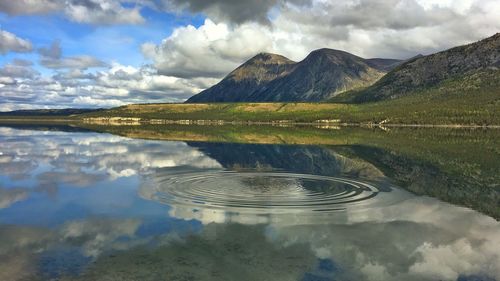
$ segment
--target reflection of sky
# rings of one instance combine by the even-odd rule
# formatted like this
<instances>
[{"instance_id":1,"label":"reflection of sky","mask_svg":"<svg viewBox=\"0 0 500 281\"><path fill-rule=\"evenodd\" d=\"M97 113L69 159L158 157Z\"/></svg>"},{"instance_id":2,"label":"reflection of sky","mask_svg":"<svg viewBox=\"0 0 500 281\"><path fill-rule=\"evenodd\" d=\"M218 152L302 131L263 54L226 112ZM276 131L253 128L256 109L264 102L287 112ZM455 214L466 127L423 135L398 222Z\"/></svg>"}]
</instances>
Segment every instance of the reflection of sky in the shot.
<instances>
[{"instance_id":1,"label":"reflection of sky","mask_svg":"<svg viewBox=\"0 0 500 281\"><path fill-rule=\"evenodd\" d=\"M181 142L162 142L131 140L124 142L122 138L109 135L82 133L71 134L55 132L26 131L0 128L0 181L0 208L9 208L0 213L0 221L5 222L48 224L58 224L68 219L100 212L119 215L149 212L145 205L151 205L153 214L161 207L139 199L136 195L141 178L154 172L158 168L186 165L201 167L218 167L218 163Z\"/></svg>"},{"instance_id":2,"label":"reflection of sky","mask_svg":"<svg viewBox=\"0 0 500 281\"><path fill-rule=\"evenodd\" d=\"M121 276L125 279L155 280L155 274L164 274L182 279L205 280L208 275L214 280L323 280L479 280L500 279L500 223L472 210L447 204L431 198L409 196L390 205L361 210L350 210L331 216L328 222L304 221L291 216L272 221L233 216L233 221L224 213L205 213L193 216L194 212L156 203L148 190L138 188L160 168L169 169L174 167L221 168L218 162L182 142L169 142L134 140L104 134L25 131L0 128L0 280L22 280L40 276L44 279L82 272L87 274L76 279L97 280L96 276L109 280ZM96 261L88 269L89 261Z\"/></svg>"}]
</instances>

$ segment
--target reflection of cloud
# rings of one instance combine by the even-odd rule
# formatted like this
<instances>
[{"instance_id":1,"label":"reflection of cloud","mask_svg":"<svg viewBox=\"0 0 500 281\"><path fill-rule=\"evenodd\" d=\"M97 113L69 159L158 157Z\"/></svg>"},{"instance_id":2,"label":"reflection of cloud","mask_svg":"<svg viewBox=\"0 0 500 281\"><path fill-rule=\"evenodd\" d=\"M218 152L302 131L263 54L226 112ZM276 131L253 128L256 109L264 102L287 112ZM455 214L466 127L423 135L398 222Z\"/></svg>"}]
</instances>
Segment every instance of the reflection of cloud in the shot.
<instances>
[{"instance_id":1,"label":"reflection of cloud","mask_svg":"<svg viewBox=\"0 0 500 281\"><path fill-rule=\"evenodd\" d=\"M491 218L471 210L451 205L429 198L416 198L391 206L365 211L348 211L348 221L344 224L338 224L310 226L290 226L274 224L272 228L275 236L285 244L303 242L310 242L311 248L318 257L334 259L344 269L347 276L362 274L354 279L359 280L457 280L458 276L468 275L489 276L493 278L500 278L500 257L497 252L500 247L500 223ZM358 272L349 272L350 268Z\"/></svg>"},{"instance_id":2,"label":"reflection of cloud","mask_svg":"<svg viewBox=\"0 0 500 281\"><path fill-rule=\"evenodd\" d=\"M0 188L0 209L8 208L9 207L13 204L17 202L21 201L27 198L28 194L28 191L24 189L19 188L5 189L1 187Z\"/></svg>"},{"instance_id":3,"label":"reflection of cloud","mask_svg":"<svg viewBox=\"0 0 500 281\"><path fill-rule=\"evenodd\" d=\"M36 260L34 251L42 251L52 238L51 232L44 228L21 226L0 226L0 280L10 280L14 281L21 280L33 280L36 276Z\"/></svg>"},{"instance_id":4,"label":"reflection of cloud","mask_svg":"<svg viewBox=\"0 0 500 281\"><path fill-rule=\"evenodd\" d=\"M66 240L84 240L82 247L85 255L88 256L96 257L104 250L113 248L113 242L120 238L133 236L141 223L139 220L131 219L120 220L102 219L91 219L87 220L75 221L67 223L62 229L61 234L62 238Z\"/></svg>"},{"instance_id":5,"label":"reflection of cloud","mask_svg":"<svg viewBox=\"0 0 500 281\"><path fill-rule=\"evenodd\" d=\"M56 187L60 184L68 184L73 186L82 187L87 187L92 185L107 178L104 174L96 174L86 173L81 171L71 172L65 171L67 172L48 172L42 173L37 176L39 187Z\"/></svg>"},{"instance_id":6,"label":"reflection of cloud","mask_svg":"<svg viewBox=\"0 0 500 281\"><path fill-rule=\"evenodd\" d=\"M102 252L108 250L123 250L136 245L132 242L121 242L120 239L133 237L141 224L140 220L129 219L94 218L86 220L72 221L54 230L47 229L49 228L8 225L0 225L0 280L41 280L46 278L40 278L41 274L45 274L48 272L39 272L41 265L41 257L46 258L52 254L57 256L57 252L76 246L81 247L81 252L83 256L95 258ZM140 240L135 243L146 243L148 240ZM62 270L68 270L71 266Z\"/></svg>"},{"instance_id":7,"label":"reflection of cloud","mask_svg":"<svg viewBox=\"0 0 500 281\"><path fill-rule=\"evenodd\" d=\"M97 259L78 280L216 280L220 281L239 280L243 281L266 280L286 281L293 280L301 280L304 273L314 266L316 259L306 244L281 245L273 244L264 234L266 229L262 226L251 226L228 224L209 224L197 235L189 235L183 239L168 239L168 242L153 249L146 246L138 247L126 251L116 252L112 257L104 255Z\"/></svg>"},{"instance_id":8,"label":"reflection of cloud","mask_svg":"<svg viewBox=\"0 0 500 281\"><path fill-rule=\"evenodd\" d=\"M127 142L121 137L104 134L90 133L68 135L67 133L20 130L5 128L0 128L0 174L8 176L13 180L33 178L36 182L35 190L55 190L61 184L72 186L85 187L93 185L99 182L126 177L147 175L152 173L158 168L186 165L200 167L216 167L220 166L217 162L206 156L201 152L181 142L148 141L127 139Z\"/></svg>"}]
</instances>

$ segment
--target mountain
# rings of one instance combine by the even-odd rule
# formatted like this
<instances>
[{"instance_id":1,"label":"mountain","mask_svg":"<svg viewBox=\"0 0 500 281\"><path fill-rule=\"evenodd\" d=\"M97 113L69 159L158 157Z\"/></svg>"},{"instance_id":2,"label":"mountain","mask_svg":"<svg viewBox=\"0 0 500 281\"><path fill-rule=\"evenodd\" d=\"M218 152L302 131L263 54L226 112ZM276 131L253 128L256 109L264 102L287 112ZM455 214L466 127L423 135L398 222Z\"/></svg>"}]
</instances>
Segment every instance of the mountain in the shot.
<instances>
[{"instance_id":1,"label":"mountain","mask_svg":"<svg viewBox=\"0 0 500 281\"><path fill-rule=\"evenodd\" d=\"M220 82L212 87L203 91L187 100L187 103L216 102L259 102L282 101L321 101L332 97L340 93L357 88L369 86L379 79L389 70L397 66L401 61L392 59L364 59L346 52L332 49L320 49L310 53L305 59L299 62L295 62L277 54L262 53L255 56L233 71Z\"/></svg>"},{"instance_id":2,"label":"mountain","mask_svg":"<svg viewBox=\"0 0 500 281\"><path fill-rule=\"evenodd\" d=\"M462 85L467 86L470 82L464 83L474 77L478 79L500 79L500 32L490 37L474 43L457 47L431 55L421 57L417 57L406 62L391 71L381 79L371 86L366 89L343 94L337 97L333 98L333 101L365 102L399 98L427 90L432 87L445 87L444 83Z\"/></svg>"},{"instance_id":3,"label":"mountain","mask_svg":"<svg viewBox=\"0 0 500 281\"><path fill-rule=\"evenodd\" d=\"M263 88L271 81L287 74L294 68L295 62L283 56L267 53L260 53L243 64L233 71L220 82L208 89L201 92L201 93L190 98L187 102L229 102L248 101L251 94L259 89Z\"/></svg>"}]
</instances>

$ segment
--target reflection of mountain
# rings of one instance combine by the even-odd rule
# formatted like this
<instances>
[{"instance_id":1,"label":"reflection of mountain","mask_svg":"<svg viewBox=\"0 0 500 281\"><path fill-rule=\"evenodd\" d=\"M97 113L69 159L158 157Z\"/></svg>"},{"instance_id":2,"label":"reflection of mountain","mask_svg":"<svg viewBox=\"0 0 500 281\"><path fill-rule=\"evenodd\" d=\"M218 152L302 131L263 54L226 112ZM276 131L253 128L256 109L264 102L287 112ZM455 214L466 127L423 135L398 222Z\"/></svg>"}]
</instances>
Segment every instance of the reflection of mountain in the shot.
<instances>
[{"instance_id":1,"label":"reflection of mountain","mask_svg":"<svg viewBox=\"0 0 500 281\"><path fill-rule=\"evenodd\" d=\"M496 218L500 218L500 193L494 186L498 181L498 177L493 166L478 167L470 165L474 162L459 164L464 168L459 170L451 155L446 155L447 162L443 162L442 156L435 159L429 159L429 152L419 156L409 154L396 147L390 150L389 146L382 148L366 145L336 146L321 147L317 146L302 146L243 144L189 143L217 161L226 168L236 170L243 169L278 170L285 170L289 172L333 176L345 176L373 180L381 179L385 176L389 177L402 187L417 194L435 197L451 203L469 207L483 212Z\"/></svg>"},{"instance_id":2,"label":"reflection of mountain","mask_svg":"<svg viewBox=\"0 0 500 281\"><path fill-rule=\"evenodd\" d=\"M376 167L365 161L352 159L343 156L328 148L316 146L263 145L259 144L209 143L188 143L189 145L197 148L210 157L214 159L226 168L234 170L254 169L261 170L283 170L289 172L329 176L345 176L375 180L381 179L383 175Z\"/></svg>"},{"instance_id":3,"label":"reflection of mountain","mask_svg":"<svg viewBox=\"0 0 500 281\"><path fill-rule=\"evenodd\" d=\"M444 163L440 166L438 166L425 159L410 156L397 150L383 149L363 145L354 145L356 146L339 147L338 150L343 152L348 155L354 155L361 158L374 165L378 168L383 171L385 175L396 181L400 186L416 194L434 197L451 203L469 207L500 219L500 193L498 189L494 187L498 178L498 170L483 169L477 174L473 166L463 163L464 169L460 171L456 171L452 169Z\"/></svg>"}]
</instances>

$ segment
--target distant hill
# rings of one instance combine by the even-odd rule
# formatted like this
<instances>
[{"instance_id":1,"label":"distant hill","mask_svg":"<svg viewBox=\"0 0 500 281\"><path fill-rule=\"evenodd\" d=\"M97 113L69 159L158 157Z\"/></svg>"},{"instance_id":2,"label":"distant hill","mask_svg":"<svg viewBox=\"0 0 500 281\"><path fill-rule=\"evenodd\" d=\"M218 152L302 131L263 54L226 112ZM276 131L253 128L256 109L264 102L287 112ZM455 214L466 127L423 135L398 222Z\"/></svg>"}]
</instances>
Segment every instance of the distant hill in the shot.
<instances>
[{"instance_id":1,"label":"distant hill","mask_svg":"<svg viewBox=\"0 0 500 281\"><path fill-rule=\"evenodd\" d=\"M188 99L186 103L217 102L260 102L283 101L321 101L332 97L340 93L357 88L369 86L382 77L385 73L398 65L402 61L393 59L365 59L343 51L328 49L320 49L310 53L305 59L299 62L295 62L277 54L262 53L255 56L233 71L217 84Z\"/></svg>"},{"instance_id":2,"label":"distant hill","mask_svg":"<svg viewBox=\"0 0 500 281\"><path fill-rule=\"evenodd\" d=\"M430 55L421 57L417 57L402 64L390 72L381 79L371 86L362 90L345 93L332 99L332 101L357 102L366 102L393 99L411 95L418 92L422 93L433 87L443 87L445 82L449 85L451 80L455 84L462 83L466 88L469 83L465 83L472 77L481 77L477 79L493 79L490 83L486 81L480 82L484 85L491 84L500 79L500 32L488 38L471 44L453 48L445 51ZM484 75L485 72L495 72L498 74L492 75Z\"/></svg>"},{"instance_id":3,"label":"distant hill","mask_svg":"<svg viewBox=\"0 0 500 281\"><path fill-rule=\"evenodd\" d=\"M294 69L296 63L283 56L267 53L260 53L243 64L233 71L219 83L204 91L190 98L187 102L234 102L250 100L253 93L264 88L272 81L287 74Z\"/></svg>"},{"instance_id":4,"label":"distant hill","mask_svg":"<svg viewBox=\"0 0 500 281\"><path fill-rule=\"evenodd\" d=\"M5 112L0 112L0 116L68 116L72 115L88 113L98 111L103 109L85 109L69 108L64 109L44 109L24 110L20 110Z\"/></svg>"}]
</instances>

